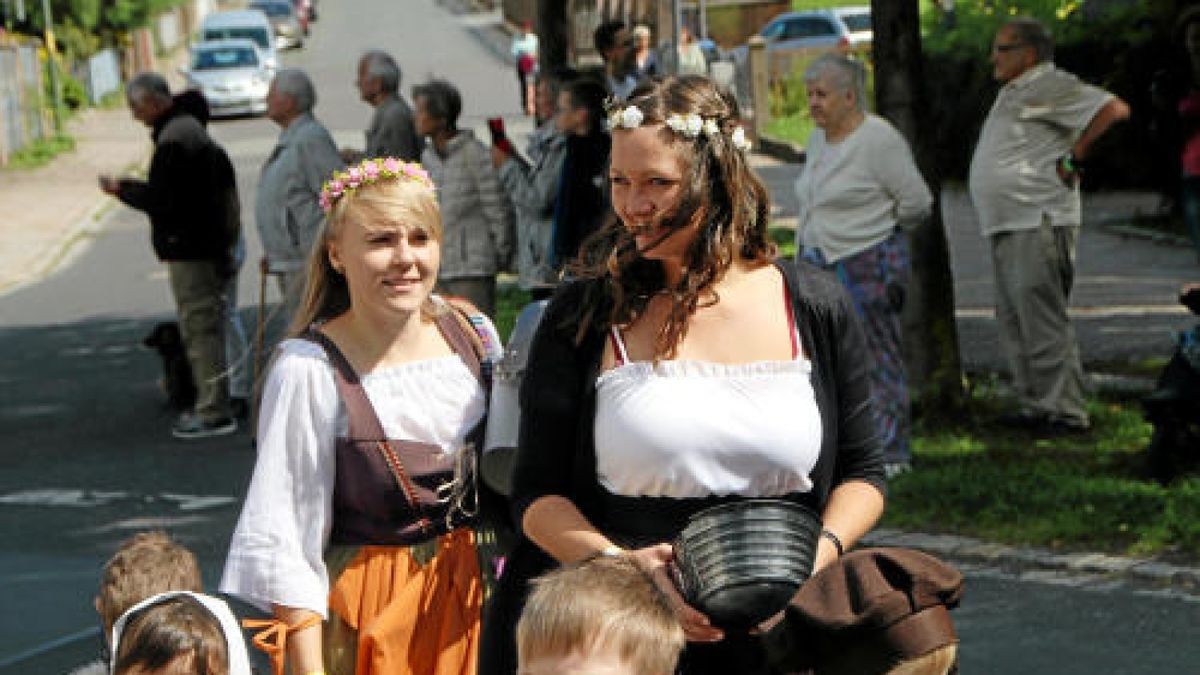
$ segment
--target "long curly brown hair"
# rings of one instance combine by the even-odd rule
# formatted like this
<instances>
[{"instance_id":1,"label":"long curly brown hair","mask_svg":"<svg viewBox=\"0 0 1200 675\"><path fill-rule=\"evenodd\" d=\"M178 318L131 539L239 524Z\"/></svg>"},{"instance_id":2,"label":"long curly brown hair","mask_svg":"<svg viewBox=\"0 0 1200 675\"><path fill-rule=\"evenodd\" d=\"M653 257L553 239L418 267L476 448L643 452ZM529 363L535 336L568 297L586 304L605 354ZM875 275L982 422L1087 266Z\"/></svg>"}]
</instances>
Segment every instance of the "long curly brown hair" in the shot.
<instances>
[{"instance_id":1,"label":"long curly brown hair","mask_svg":"<svg viewBox=\"0 0 1200 675\"><path fill-rule=\"evenodd\" d=\"M685 255L683 273L677 285L669 289L660 263L640 256L633 236L613 213L606 225L584 242L569 271L578 278L592 280L575 320L578 324L577 341L590 330L629 325L641 315L652 297L665 292L671 296L671 310L655 341L655 358L673 358L687 331L689 317L701 306L717 302L715 287L736 260L767 263L776 257L776 246L768 237L769 193L732 140L732 131L742 124L736 101L718 90L707 77L683 76L651 81L639 86L620 107L636 106L643 114L642 126L661 125L660 136L679 156L684 164L683 196L662 224L672 232L700 217L701 229ZM716 122L721 133L690 138L673 131L663 123L671 115L693 113Z\"/></svg>"}]
</instances>

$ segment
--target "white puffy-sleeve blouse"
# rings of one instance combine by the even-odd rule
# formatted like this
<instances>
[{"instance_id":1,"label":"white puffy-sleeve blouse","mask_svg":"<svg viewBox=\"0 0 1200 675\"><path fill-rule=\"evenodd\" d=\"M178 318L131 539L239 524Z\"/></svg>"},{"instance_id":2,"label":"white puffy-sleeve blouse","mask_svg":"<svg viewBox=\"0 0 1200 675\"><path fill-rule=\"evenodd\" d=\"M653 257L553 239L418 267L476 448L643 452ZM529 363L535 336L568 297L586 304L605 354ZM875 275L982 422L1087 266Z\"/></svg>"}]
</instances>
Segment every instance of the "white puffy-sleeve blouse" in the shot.
<instances>
[{"instance_id":1,"label":"white puffy-sleeve blouse","mask_svg":"<svg viewBox=\"0 0 1200 675\"><path fill-rule=\"evenodd\" d=\"M264 388L257 438L258 456L247 496L231 544L219 589L268 612L272 604L311 610L326 617L329 578L322 558L331 529L336 437L347 434L348 419L336 388L334 370L322 348L311 341L295 339L282 342ZM458 452L468 434L486 412L486 397L482 387L458 356L453 355L376 369L360 378L389 438L418 440L433 443L449 453Z\"/></svg>"}]
</instances>

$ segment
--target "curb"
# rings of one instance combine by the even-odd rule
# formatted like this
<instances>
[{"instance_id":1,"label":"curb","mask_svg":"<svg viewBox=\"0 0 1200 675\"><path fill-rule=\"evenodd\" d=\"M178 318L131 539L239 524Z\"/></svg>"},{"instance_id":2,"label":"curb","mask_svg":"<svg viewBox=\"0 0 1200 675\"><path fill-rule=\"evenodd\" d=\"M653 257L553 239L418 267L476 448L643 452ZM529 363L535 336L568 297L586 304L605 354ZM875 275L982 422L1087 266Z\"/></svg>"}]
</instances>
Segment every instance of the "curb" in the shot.
<instances>
[{"instance_id":1,"label":"curb","mask_svg":"<svg viewBox=\"0 0 1200 675\"><path fill-rule=\"evenodd\" d=\"M804 148L782 140L776 139L766 135L761 135L758 139L758 145L757 152L783 162L796 164L805 162L806 152Z\"/></svg>"},{"instance_id":2,"label":"curb","mask_svg":"<svg viewBox=\"0 0 1200 675\"><path fill-rule=\"evenodd\" d=\"M1095 577L1107 581L1118 579L1126 581L1133 585L1174 592L1200 598L1200 568L1172 564L1150 559L1141 559L1090 552L1058 553L1042 548L1006 545L963 536L919 533L885 528L879 528L863 536L862 543L872 546L915 548L951 561L988 565L1008 572L1053 571Z\"/></svg>"}]
</instances>

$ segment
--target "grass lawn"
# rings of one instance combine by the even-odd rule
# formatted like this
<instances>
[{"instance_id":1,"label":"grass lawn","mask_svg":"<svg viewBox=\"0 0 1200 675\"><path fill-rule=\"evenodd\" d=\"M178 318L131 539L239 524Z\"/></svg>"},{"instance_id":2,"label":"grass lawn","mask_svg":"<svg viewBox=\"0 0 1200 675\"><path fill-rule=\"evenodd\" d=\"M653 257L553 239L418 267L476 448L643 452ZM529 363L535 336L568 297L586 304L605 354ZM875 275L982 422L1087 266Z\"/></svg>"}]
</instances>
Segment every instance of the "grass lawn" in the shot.
<instances>
[{"instance_id":1,"label":"grass lawn","mask_svg":"<svg viewBox=\"0 0 1200 675\"><path fill-rule=\"evenodd\" d=\"M1141 406L1135 398L1103 395L1088 402L1094 428L1085 434L1048 440L993 423L1003 409L998 384L994 376L974 377L966 413L950 421L916 420L913 439L915 469L892 480L884 526L927 532L952 533L1012 544L1029 544L1064 550L1080 549L1141 556L1162 555L1170 559L1200 562L1200 476L1163 487L1143 477L1144 454L1152 429L1142 418ZM530 299L512 283L502 283L499 291L497 325L503 338L509 337L517 313ZM786 256L792 252L792 230L775 226L770 233Z\"/></svg>"},{"instance_id":2,"label":"grass lawn","mask_svg":"<svg viewBox=\"0 0 1200 675\"><path fill-rule=\"evenodd\" d=\"M917 422L913 440L914 470L893 480L884 525L904 529L961 534L1009 543L1031 544L1064 549L1092 549L1133 555L1174 554L1193 560L1200 559L1200 479L1194 478L1163 487L1144 477L1144 450L1152 434L1137 400L1110 396L1094 397L1088 404L1094 427L1086 434L1050 439L998 425L992 421L1002 410L994 378L974 383L967 415L952 422Z\"/></svg>"}]
</instances>

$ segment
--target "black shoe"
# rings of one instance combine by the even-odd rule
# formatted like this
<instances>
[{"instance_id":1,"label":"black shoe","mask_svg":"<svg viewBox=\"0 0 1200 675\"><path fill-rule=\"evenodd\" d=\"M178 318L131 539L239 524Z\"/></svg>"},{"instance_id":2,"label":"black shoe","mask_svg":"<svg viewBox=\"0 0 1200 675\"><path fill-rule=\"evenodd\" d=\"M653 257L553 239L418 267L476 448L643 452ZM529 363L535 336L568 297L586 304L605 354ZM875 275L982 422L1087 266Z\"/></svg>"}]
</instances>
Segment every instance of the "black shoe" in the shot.
<instances>
[{"instance_id":1,"label":"black shoe","mask_svg":"<svg viewBox=\"0 0 1200 675\"><path fill-rule=\"evenodd\" d=\"M188 440L228 435L237 432L237 421L230 417L207 422L190 411L181 415L173 426L171 432L177 438Z\"/></svg>"}]
</instances>

